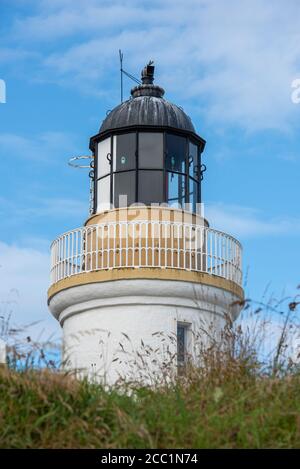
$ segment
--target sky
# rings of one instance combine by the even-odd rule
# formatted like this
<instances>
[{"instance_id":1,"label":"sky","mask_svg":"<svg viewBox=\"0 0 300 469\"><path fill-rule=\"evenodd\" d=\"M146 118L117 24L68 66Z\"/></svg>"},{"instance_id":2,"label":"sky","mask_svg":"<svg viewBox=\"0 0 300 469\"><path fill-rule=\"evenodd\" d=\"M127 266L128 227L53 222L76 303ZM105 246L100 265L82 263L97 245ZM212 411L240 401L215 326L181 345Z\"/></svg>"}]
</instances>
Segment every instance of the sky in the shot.
<instances>
[{"instance_id":1,"label":"sky","mask_svg":"<svg viewBox=\"0 0 300 469\"><path fill-rule=\"evenodd\" d=\"M87 171L70 168L67 163L71 156L88 154L89 137L97 133L106 112L120 103L118 49L124 52L124 68L138 78L142 68L151 58L156 63L156 82L165 89L167 99L181 106L192 119L198 134L207 141L203 161L207 167L203 183L203 195L206 216L211 226L236 236L243 243L246 296L260 301L265 290L276 297L295 294L300 281L299 255L300 221L299 197L300 173L300 105L292 96L295 84L300 78L300 2L296 0L179 0L138 0L0 0L0 128L0 152L1 170L0 199L0 315L12 311L16 321L23 324L39 320L45 335L59 331L59 326L47 310L46 294L49 283L49 247L52 240L64 231L81 226L88 216L89 181ZM125 78L124 94L128 97L133 83ZM4 99L4 82L6 86L5 104Z\"/></svg>"}]
</instances>

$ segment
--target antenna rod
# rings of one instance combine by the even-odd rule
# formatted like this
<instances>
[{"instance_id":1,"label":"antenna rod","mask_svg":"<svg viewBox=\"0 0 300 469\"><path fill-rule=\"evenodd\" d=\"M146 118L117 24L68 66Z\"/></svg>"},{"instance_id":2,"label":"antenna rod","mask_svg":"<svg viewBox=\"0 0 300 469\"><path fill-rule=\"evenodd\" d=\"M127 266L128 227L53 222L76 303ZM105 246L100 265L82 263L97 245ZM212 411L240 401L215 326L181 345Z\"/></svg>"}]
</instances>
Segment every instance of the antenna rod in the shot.
<instances>
[{"instance_id":1,"label":"antenna rod","mask_svg":"<svg viewBox=\"0 0 300 469\"><path fill-rule=\"evenodd\" d=\"M141 84L141 81L123 69L123 54L120 48L119 50L120 69L120 87L121 103L123 103L123 76L124 74L133 81L137 83L137 84ZM151 63L152 65L152 62Z\"/></svg>"},{"instance_id":2,"label":"antenna rod","mask_svg":"<svg viewBox=\"0 0 300 469\"><path fill-rule=\"evenodd\" d=\"M121 50L119 48L120 69L120 83L121 91L120 89L121 95L121 103L123 103L123 54Z\"/></svg>"}]
</instances>

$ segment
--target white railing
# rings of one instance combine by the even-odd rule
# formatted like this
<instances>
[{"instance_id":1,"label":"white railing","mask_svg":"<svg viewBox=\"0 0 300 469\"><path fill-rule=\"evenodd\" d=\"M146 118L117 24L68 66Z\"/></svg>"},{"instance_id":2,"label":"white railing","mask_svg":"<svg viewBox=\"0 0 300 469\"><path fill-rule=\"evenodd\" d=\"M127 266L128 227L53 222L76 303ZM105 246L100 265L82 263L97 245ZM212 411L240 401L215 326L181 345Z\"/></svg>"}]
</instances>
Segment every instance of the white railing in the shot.
<instances>
[{"instance_id":1,"label":"white railing","mask_svg":"<svg viewBox=\"0 0 300 469\"><path fill-rule=\"evenodd\" d=\"M61 235L51 244L51 284L76 274L107 269L136 268L165 268L180 269L207 273L225 278L241 285L242 279L241 260L242 248L239 242L229 235L203 226L186 223L158 221L130 221L126 222L110 222L78 228Z\"/></svg>"}]
</instances>

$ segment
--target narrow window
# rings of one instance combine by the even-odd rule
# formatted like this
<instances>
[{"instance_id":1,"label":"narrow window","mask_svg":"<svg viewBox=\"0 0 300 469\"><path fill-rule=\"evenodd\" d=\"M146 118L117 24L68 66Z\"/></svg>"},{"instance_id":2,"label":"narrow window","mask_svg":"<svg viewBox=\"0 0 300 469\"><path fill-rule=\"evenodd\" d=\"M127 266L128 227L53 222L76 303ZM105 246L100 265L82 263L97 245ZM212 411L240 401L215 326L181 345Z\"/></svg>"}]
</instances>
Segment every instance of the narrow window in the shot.
<instances>
[{"instance_id":1,"label":"narrow window","mask_svg":"<svg viewBox=\"0 0 300 469\"><path fill-rule=\"evenodd\" d=\"M189 199L190 209L193 213L197 213L198 192L199 182L191 178L189 178Z\"/></svg>"},{"instance_id":2,"label":"narrow window","mask_svg":"<svg viewBox=\"0 0 300 469\"><path fill-rule=\"evenodd\" d=\"M110 166L111 156L110 152L111 150L111 141L110 137L98 143L98 162L97 160L98 173L97 178L100 178L109 174L110 174L111 170L111 164Z\"/></svg>"},{"instance_id":3,"label":"narrow window","mask_svg":"<svg viewBox=\"0 0 300 469\"><path fill-rule=\"evenodd\" d=\"M187 335L189 326L188 324L178 323L177 326L177 360L178 366L183 366L186 364L187 360Z\"/></svg>"},{"instance_id":4,"label":"narrow window","mask_svg":"<svg viewBox=\"0 0 300 469\"><path fill-rule=\"evenodd\" d=\"M114 207L116 208L123 207L127 207L135 202L135 172L131 171L125 171L127 172L114 173Z\"/></svg>"},{"instance_id":5,"label":"narrow window","mask_svg":"<svg viewBox=\"0 0 300 469\"><path fill-rule=\"evenodd\" d=\"M194 144L190 142L189 143L189 153L188 157L189 169L189 176L195 179L198 179L199 177L198 157L198 147Z\"/></svg>"},{"instance_id":6,"label":"narrow window","mask_svg":"<svg viewBox=\"0 0 300 469\"><path fill-rule=\"evenodd\" d=\"M97 181L97 186L98 184L97 191L97 212L98 212L111 209L110 204L110 185L111 177L107 176Z\"/></svg>"},{"instance_id":7,"label":"narrow window","mask_svg":"<svg viewBox=\"0 0 300 469\"><path fill-rule=\"evenodd\" d=\"M147 205L151 205L153 203L163 203L163 172L154 170L140 170L139 173L138 198L138 201Z\"/></svg>"},{"instance_id":8,"label":"narrow window","mask_svg":"<svg viewBox=\"0 0 300 469\"><path fill-rule=\"evenodd\" d=\"M139 168L144 169L163 169L163 133L139 133Z\"/></svg>"},{"instance_id":9,"label":"narrow window","mask_svg":"<svg viewBox=\"0 0 300 469\"><path fill-rule=\"evenodd\" d=\"M113 168L114 172L122 171L131 170L136 168L136 133L121 134L114 137L114 149Z\"/></svg>"},{"instance_id":10,"label":"narrow window","mask_svg":"<svg viewBox=\"0 0 300 469\"><path fill-rule=\"evenodd\" d=\"M183 173L187 172L185 171L186 162L186 139L180 136L171 134L166 134L166 144L167 148L166 157L166 169L172 171Z\"/></svg>"},{"instance_id":11,"label":"narrow window","mask_svg":"<svg viewBox=\"0 0 300 469\"><path fill-rule=\"evenodd\" d=\"M167 172L167 201L169 205L174 206L178 206L178 209L182 207L185 201L185 187L186 179L185 175L171 172Z\"/></svg>"}]
</instances>

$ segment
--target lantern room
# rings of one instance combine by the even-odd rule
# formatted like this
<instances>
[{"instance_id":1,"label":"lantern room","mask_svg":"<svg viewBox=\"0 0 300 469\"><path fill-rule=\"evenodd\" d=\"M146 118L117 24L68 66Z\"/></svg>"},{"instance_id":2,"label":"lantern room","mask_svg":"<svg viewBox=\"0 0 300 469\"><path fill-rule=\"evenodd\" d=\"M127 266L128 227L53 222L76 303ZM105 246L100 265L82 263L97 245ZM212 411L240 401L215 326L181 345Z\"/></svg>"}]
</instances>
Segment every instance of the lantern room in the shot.
<instances>
[{"instance_id":1,"label":"lantern room","mask_svg":"<svg viewBox=\"0 0 300 469\"><path fill-rule=\"evenodd\" d=\"M154 66L150 64L143 69L141 78L142 84L133 88L131 92L131 98L110 111L102 124L98 134L91 138L90 148L93 152L95 161L93 171L94 200L93 209L94 214L113 208L129 207L138 204L150 205L155 204L184 209L196 213L197 209L197 204L201 203L201 182L205 168L201 163L201 154L206 143L196 132L191 120L180 107L164 99L164 90L160 87L153 84L154 76Z\"/></svg>"}]
</instances>

